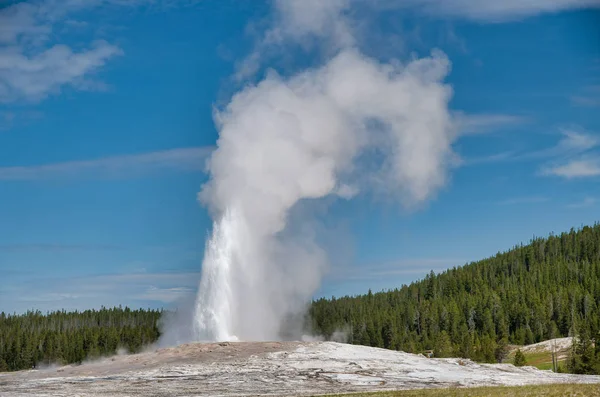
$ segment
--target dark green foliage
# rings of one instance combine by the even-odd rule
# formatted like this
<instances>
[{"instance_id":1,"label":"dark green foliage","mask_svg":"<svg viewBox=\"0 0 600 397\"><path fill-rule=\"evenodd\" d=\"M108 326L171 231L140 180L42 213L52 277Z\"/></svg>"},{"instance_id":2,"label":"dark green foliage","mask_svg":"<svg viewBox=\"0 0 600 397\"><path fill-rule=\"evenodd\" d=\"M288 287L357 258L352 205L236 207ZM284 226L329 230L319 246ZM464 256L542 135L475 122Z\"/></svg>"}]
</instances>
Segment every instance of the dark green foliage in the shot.
<instances>
[{"instance_id":1,"label":"dark green foliage","mask_svg":"<svg viewBox=\"0 0 600 397\"><path fill-rule=\"evenodd\" d=\"M519 367L527 365L527 362L525 357L521 351L522 350L518 349L515 354L514 361L514 365Z\"/></svg>"},{"instance_id":2,"label":"dark green foliage","mask_svg":"<svg viewBox=\"0 0 600 397\"><path fill-rule=\"evenodd\" d=\"M93 310L79 312L68 312L62 311L49 313L45 315L38 311L34 312L30 311L23 315L8 315L0 312L0 371L9 371L27 369L41 365L79 363L85 359L114 354L122 347L130 352L138 352L142 346L155 342L159 336L157 323L162 311L152 310L133 310L120 308Z\"/></svg>"},{"instance_id":3,"label":"dark green foliage","mask_svg":"<svg viewBox=\"0 0 600 397\"><path fill-rule=\"evenodd\" d=\"M597 352L597 345L591 337L590 333L586 326L582 326L577 338L574 339L571 351L567 361L567 367L569 372L577 374L600 374L600 356Z\"/></svg>"},{"instance_id":4,"label":"dark green foliage","mask_svg":"<svg viewBox=\"0 0 600 397\"><path fill-rule=\"evenodd\" d=\"M349 329L348 342L418 353L432 349L436 357L457 356L485 362L498 362L507 358L507 344L528 344L584 332L591 342L584 348L580 347L575 358L590 361L581 370L589 373L593 367L598 374L599 343L593 343L600 333L600 223L546 238L534 238L529 245L520 245L493 257L448 270L436 276L432 271L421 281L390 291L314 301L309 311L310 326L314 332L329 337L337 329Z\"/></svg>"},{"instance_id":5,"label":"dark green foliage","mask_svg":"<svg viewBox=\"0 0 600 397\"><path fill-rule=\"evenodd\" d=\"M509 353L509 349L508 344L506 339L501 339L501 340L497 342L497 345L495 350L494 355L495 358L498 363L502 363Z\"/></svg>"}]
</instances>

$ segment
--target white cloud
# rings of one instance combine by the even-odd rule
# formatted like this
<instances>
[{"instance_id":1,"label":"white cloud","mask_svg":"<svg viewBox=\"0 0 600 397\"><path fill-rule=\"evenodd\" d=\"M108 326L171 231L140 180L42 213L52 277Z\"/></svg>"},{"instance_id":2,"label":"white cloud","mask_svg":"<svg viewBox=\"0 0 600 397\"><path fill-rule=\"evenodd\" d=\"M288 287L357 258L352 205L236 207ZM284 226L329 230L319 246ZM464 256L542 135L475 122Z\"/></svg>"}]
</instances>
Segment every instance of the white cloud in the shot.
<instances>
[{"instance_id":1,"label":"white cloud","mask_svg":"<svg viewBox=\"0 0 600 397\"><path fill-rule=\"evenodd\" d=\"M29 40L34 39L45 38L51 31L51 25L38 21L39 6L30 3L22 2L0 9L0 44L6 45L16 43L20 37Z\"/></svg>"},{"instance_id":2,"label":"white cloud","mask_svg":"<svg viewBox=\"0 0 600 397\"><path fill-rule=\"evenodd\" d=\"M600 8L600 0L515 0L493 1L465 0L381 0L377 1L365 0L275 0L276 24L269 35L279 40L283 35L299 40L309 36L326 37L343 46L355 44L356 33L352 31L356 26L352 19L352 11L357 6L374 8L380 11L392 9L405 9L409 8L430 15L444 17L454 17L486 22L500 22L516 20L545 13L552 13L567 10L591 8Z\"/></svg>"},{"instance_id":3,"label":"white cloud","mask_svg":"<svg viewBox=\"0 0 600 397\"><path fill-rule=\"evenodd\" d=\"M552 159L565 162L592 150L600 145L600 138L596 135L579 128L561 128L559 130L562 137L554 146L543 149L522 153L514 156L514 160L520 160L543 159Z\"/></svg>"},{"instance_id":4,"label":"white cloud","mask_svg":"<svg viewBox=\"0 0 600 397\"><path fill-rule=\"evenodd\" d=\"M566 10L590 8L600 8L599 0L506 0L500 1L482 0L390 0L384 3L397 7L411 7L431 15L456 17L485 22L501 22L517 20L545 13L553 13Z\"/></svg>"},{"instance_id":5,"label":"white cloud","mask_svg":"<svg viewBox=\"0 0 600 397\"><path fill-rule=\"evenodd\" d=\"M38 101L53 93L58 93L62 87L68 85L78 88L90 87L89 75L104 65L110 58L122 54L122 49L103 41L94 42L86 49L75 51L67 45L58 43L49 43L55 25L70 12L85 6L89 7L101 3L93 0L86 2L74 0L58 2L53 0L16 3L0 10L0 104L23 100L28 101Z\"/></svg>"},{"instance_id":6,"label":"white cloud","mask_svg":"<svg viewBox=\"0 0 600 397\"><path fill-rule=\"evenodd\" d=\"M0 181L30 181L48 179L81 177L124 178L142 175L152 171L169 170L203 170L207 156L211 153L213 147L197 147L193 148L182 148L139 154L108 157L94 160L77 161L31 166L0 167Z\"/></svg>"},{"instance_id":7,"label":"white cloud","mask_svg":"<svg viewBox=\"0 0 600 397\"><path fill-rule=\"evenodd\" d=\"M563 134L563 137L558 144L558 148L568 152L573 151L577 152L577 153L589 150L600 145L600 137L584 132L571 129L561 129L561 133Z\"/></svg>"},{"instance_id":8,"label":"white cloud","mask_svg":"<svg viewBox=\"0 0 600 397\"><path fill-rule=\"evenodd\" d=\"M464 0L382 0L378 1L362 0L274 0L275 21L265 38L269 44L289 40L300 42L312 36L327 40L336 47L341 48L356 44L356 30L359 24L355 23L353 11L362 12L356 6L372 8L381 11L392 9L411 9L434 16L463 18L486 22L500 22L521 19L539 14L557 12L565 10L589 8L600 8L599 0L516 0L492 1Z\"/></svg>"},{"instance_id":9,"label":"white cloud","mask_svg":"<svg viewBox=\"0 0 600 397\"><path fill-rule=\"evenodd\" d=\"M473 165L490 163L494 163L513 160L517 157L517 152L510 150L509 151L505 151L488 155L483 155L485 156L463 159L463 165Z\"/></svg>"},{"instance_id":10,"label":"white cloud","mask_svg":"<svg viewBox=\"0 0 600 397\"><path fill-rule=\"evenodd\" d=\"M568 179L600 176L600 161L592 159L588 159L586 160L573 160L561 165L547 167L542 170L542 175L549 175L563 177Z\"/></svg>"},{"instance_id":11,"label":"white cloud","mask_svg":"<svg viewBox=\"0 0 600 397\"><path fill-rule=\"evenodd\" d=\"M57 23L73 24L67 17L70 12L101 5L136 6L141 4L168 7L178 4L196 4L193 0L34 0L11 5L0 10L0 64L0 102L8 103L19 100L38 101L68 85L80 89L103 85L90 83L86 79L113 57L122 53L122 49L108 43L100 43L78 52L63 44L47 45ZM598 0L508 0L501 2L466 0L390 0L373 3L362 0L275 0L275 21L254 52L239 65L237 78L243 78L257 71L268 48L288 40L303 42L312 38L326 39L331 48L337 49L355 45L354 24L348 14L352 6L357 3L373 7L415 8L429 14L461 17L486 21L501 21L521 18L545 12L556 12L560 10L599 6ZM573 97L574 102L585 104L598 103L589 97ZM79 26L86 21L76 21Z\"/></svg>"},{"instance_id":12,"label":"white cloud","mask_svg":"<svg viewBox=\"0 0 600 397\"><path fill-rule=\"evenodd\" d=\"M97 41L90 49L77 52L65 45L57 45L33 55L28 55L18 46L0 49L0 102L6 103L18 100L38 101L50 94L59 92L62 86L69 85L74 87L87 89L93 85L86 81L85 77L105 64L107 60L123 53L120 49L103 41Z\"/></svg>"},{"instance_id":13,"label":"white cloud","mask_svg":"<svg viewBox=\"0 0 600 397\"><path fill-rule=\"evenodd\" d=\"M325 53L331 53L350 46L359 47L370 46L372 42L364 42L364 33L370 29L364 18L360 18L368 9L381 13L390 10L411 10L421 14L443 18L460 18L483 22L493 23L517 20L545 13L557 12L565 10L600 7L600 0L520 0L490 1L466 0L381 0L377 1L363 0L273 0L274 11L270 26L257 42L254 50L237 65L236 79L240 81L255 74L267 59L279 56L277 49L282 48L285 43L299 44L305 48L317 46ZM465 44L458 39L453 31L448 30L447 39L454 42L465 52Z\"/></svg>"},{"instance_id":14,"label":"white cloud","mask_svg":"<svg viewBox=\"0 0 600 397\"><path fill-rule=\"evenodd\" d=\"M32 0L15 3L0 9L0 103L8 103L18 101L39 101L52 94L58 93L62 87L68 86L86 90L102 88L104 84L90 79L92 74L96 72L112 58L124 52L118 47L104 41L88 42L87 48L76 51L68 45L55 41L60 38L58 26L85 26L86 21L76 21L69 19L68 15L74 12L103 5L123 6L154 5L169 6L171 1L159 0Z\"/></svg>"},{"instance_id":15,"label":"white cloud","mask_svg":"<svg viewBox=\"0 0 600 397\"><path fill-rule=\"evenodd\" d=\"M592 176L593 174L595 161L589 159L600 145L600 136L576 127L559 129L561 137L555 145L542 149L530 151L506 151L478 158L466 159L465 164L472 165L484 163L488 163L512 161L543 161L544 163L540 172L543 175L556 175L569 178L576 176Z\"/></svg>"},{"instance_id":16,"label":"white cloud","mask_svg":"<svg viewBox=\"0 0 600 397\"><path fill-rule=\"evenodd\" d=\"M550 158L554 160L542 166L540 173L547 176L557 176L569 179L577 178L592 177L600 175L600 162L598 159L598 155L594 150L600 146L600 137L591 133L578 130L568 129L561 130L563 137L555 147L531 153L529 158Z\"/></svg>"},{"instance_id":17,"label":"white cloud","mask_svg":"<svg viewBox=\"0 0 600 397\"><path fill-rule=\"evenodd\" d=\"M600 146L600 137L596 135L579 128L562 128L559 130L562 137L554 146L547 148L517 155L516 159L528 160L531 159L554 159L553 161L565 162L573 160L577 157L589 152Z\"/></svg>"},{"instance_id":18,"label":"white cloud","mask_svg":"<svg viewBox=\"0 0 600 397\"><path fill-rule=\"evenodd\" d=\"M454 116L457 127L461 134L464 135L478 134L497 130L506 127L521 125L530 122L529 118L522 116L503 114L472 114L456 113Z\"/></svg>"}]
</instances>

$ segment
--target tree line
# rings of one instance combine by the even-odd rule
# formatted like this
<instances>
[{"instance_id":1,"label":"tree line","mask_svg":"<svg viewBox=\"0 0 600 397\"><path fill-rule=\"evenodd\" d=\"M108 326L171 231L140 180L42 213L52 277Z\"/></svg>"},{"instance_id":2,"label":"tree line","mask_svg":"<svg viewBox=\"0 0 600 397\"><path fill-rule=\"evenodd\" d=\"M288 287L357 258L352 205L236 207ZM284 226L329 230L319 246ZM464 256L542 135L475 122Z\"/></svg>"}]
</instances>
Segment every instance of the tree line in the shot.
<instances>
[{"instance_id":1,"label":"tree line","mask_svg":"<svg viewBox=\"0 0 600 397\"><path fill-rule=\"evenodd\" d=\"M160 335L158 326L161 310L135 310L120 307L116 308L70 312L58 311L44 314L39 311L32 311L19 315L0 313L0 371L10 371L33 368L42 365L80 363L84 360L117 354L118 349L124 349L129 352L139 352L143 346L156 342Z\"/></svg>"},{"instance_id":2,"label":"tree line","mask_svg":"<svg viewBox=\"0 0 600 397\"><path fill-rule=\"evenodd\" d=\"M397 289L361 295L315 300L309 310L309 320L312 331L330 338L339 330L347 331L347 341L351 343L412 352L434 351L435 357L463 357L482 362L500 362L506 357L508 344L524 345L559 337L579 336L564 370L580 373L600 373L600 338L600 223L545 238L535 238L527 245L519 245L505 252L500 252L493 257L450 269L439 274L432 272L423 279Z\"/></svg>"},{"instance_id":3,"label":"tree line","mask_svg":"<svg viewBox=\"0 0 600 397\"><path fill-rule=\"evenodd\" d=\"M524 345L559 337L578 336L564 370L577 373L600 373L600 332L600 223L590 226L545 238L534 238L528 245L520 245L490 258L453 268L439 274L432 272L423 279L393 290L354 296L315 300L308 308L307 326L314 333L331 339L339 331L345 331L347 342L417 353L432 349L435 357L462 357L484 362L499 362L506 358L508 344ZM159 323L163 310L134 310L119 307L75 312L57 311L44 314L38 311L31 311L21 315L0 313L0 371L28 369L42 365L79 363L86 359L115 354L120 347L130 352L138 352L146 345L156 342L160 336Z\"/></svg>"}]
</instances>

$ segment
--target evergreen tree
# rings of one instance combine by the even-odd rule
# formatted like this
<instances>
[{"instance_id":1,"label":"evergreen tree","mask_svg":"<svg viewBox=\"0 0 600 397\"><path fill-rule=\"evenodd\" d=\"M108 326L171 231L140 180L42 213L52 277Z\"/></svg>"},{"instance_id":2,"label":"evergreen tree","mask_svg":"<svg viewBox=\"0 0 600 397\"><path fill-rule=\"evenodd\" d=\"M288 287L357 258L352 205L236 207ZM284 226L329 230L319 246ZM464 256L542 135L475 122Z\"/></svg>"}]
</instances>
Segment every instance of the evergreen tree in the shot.
<instances>
[{"instance_id":1,"label":"evergreen tree","mask_svg":"<svg viewBox=\"0 0 600 397\"><path fill-rule=\"evenodd\" d=\"M315 300L309 308L311 331L329 338L335 329L350 328L354 330L351 343L390 348L416 353L431 349L437 357L450 355L488 362L500 362L506 358L509 344L523 345L560 337L573 336L585 328L589 340L594 340L600 332L600 223L545 238L535 238L527 245L522 244L489 258L437 274L430 272L424 279L396 289L363 295ZM588 372L595 368L600 349L597 343L589 342L574 359L586 360L587 364L577 370Z\"/></svg>"},{"instance_id":2,"label":"evergreen tree","mask_svg":"<svg viewBox=\"0 0 600 397\"><path fill-rule=\"evenodd\" d=\"M452 357L454 348L451 341L449 336L446 331L442 331L439 335L436 341L434 348L434 353L435 357L441 358L448 357Z\"/></svg>"},{"instance_id":3,"label":"evergreen tree","mask_svg":"<svg viewBox=\"0 0 600 397\"><path fill-rule=\"evenodd\" d=\"M0 312L0 371L8 371L30 369L40 364L58 364L79 363L86 359L115 354L118 348L122 347L131 352L138 352L145 345L155 342L159 338L158 321L163 312L156 310L132 310L127 307L76 312L59 311L43 314L38 311L30 311L22 315L8 315Z\"/></svg>"},{"instance_id":4,"label":"evergreen tree","mask_svg":"<svg viewBox=\"0 0 600 397\"><path fill-rule=\"evenodd\" d=\"M514 365L519 367L527 365L527 363L526 359L524 355L521 351L522 350L518 349L515 354L514 361Z\"/></svg>"},{"instance_id":5,"label":"evergreen tree","mask_svg":"<svg viewBox=\"0 0 600 397\"><path fill-rule=\"evenodd\" d=\"M494 357L496 361L496 362L501 363L505 360L504 359L508 356L509 352L508 342L506 338L502 338L498 343L494 352Z\"/></svg>"},{"instance_id":6,"label":"evergreen tree","mask_svg":"<svg viewBox=\"0 0 600 397\"><path fill-rule=\"evenodd\" d=\"M595 343L591 338L587 327L583 326L578 336L574 339L571 351L568 360L568 366L569 372L577 374L597 374L600 366L600 357L596 354L596 350L594 344Z\"/></svg>"}]
</instances>

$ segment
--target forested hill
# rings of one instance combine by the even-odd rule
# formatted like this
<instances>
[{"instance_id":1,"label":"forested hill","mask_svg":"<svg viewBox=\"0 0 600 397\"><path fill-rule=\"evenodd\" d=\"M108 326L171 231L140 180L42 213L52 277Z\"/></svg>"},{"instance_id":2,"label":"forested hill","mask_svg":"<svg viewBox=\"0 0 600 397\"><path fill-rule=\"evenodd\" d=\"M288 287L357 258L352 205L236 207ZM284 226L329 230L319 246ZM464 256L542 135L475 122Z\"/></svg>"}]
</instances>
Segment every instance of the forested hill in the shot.
<instances>
[{"instance_id":1,"label":"forested hill","mask_svg":"<svg viewBox=\"0 0 600 397\"><path fill-rule=\"evenodd\" d=\"M349 342L414 352L432 349L437 357L459 356L492 363L505 355L507 343L528 344L561 336L578 335L580 341L569 360L568 370L581 373L600 373L600 342L600 337L600 224L556 236L533 240L529 245L516 247L510 251L436 275L432 273L423 280L396 290L336 299L322 299L314 302L309 309L312 332L330 337L337 330L348 331ZM62 311L49 313L31 312L21 315L0 314L0 371L26 369L45 364L77 363L85 359L114 354L119 347L135 353L145 345L156 341L159 336L158 321L163 311L122 308L104 309L69 313Z\"/></svg>"},{"instance_id":2,"label":"forested hill","mask_svg":"<svg viewBox=\"0 0 600 397\"><path fill-rule=\"evenodd\" d=\"M32 368L40 365L76 363L89 359L115 354L121 348L131 352L137 352L145 345L155 342L159 336L158 321L162 312L158 310L133 310L119 307L115 308L77 312L58 311L44 314L38 311L31 311L22 315L10 315L0 312L0 372Z\"/></svg>"},{"instance_id":3,"label":"forested hill","mask_svg":"<svg viewBox=\"0 0 600 397\"><path fill-rule=\"evenodd\" d=\"M323 299L313 302L310 311L312 326L316 332L329 336L336 330L348 330L349 342L414 352L432 349L438 357L459 356L492 363L503 356L504 344L529 344L557 337L583 333L593 338L600 330L600 223L546 238L536 238L527 245L521 245L493 257L448 270L437 275L432 272L424 279L396 290L342 298Z\"/></svg>"}]
</instances>

